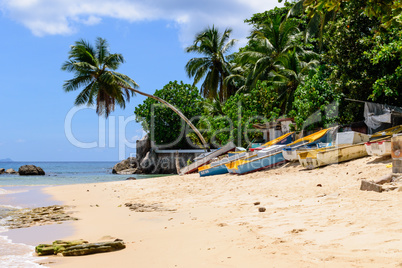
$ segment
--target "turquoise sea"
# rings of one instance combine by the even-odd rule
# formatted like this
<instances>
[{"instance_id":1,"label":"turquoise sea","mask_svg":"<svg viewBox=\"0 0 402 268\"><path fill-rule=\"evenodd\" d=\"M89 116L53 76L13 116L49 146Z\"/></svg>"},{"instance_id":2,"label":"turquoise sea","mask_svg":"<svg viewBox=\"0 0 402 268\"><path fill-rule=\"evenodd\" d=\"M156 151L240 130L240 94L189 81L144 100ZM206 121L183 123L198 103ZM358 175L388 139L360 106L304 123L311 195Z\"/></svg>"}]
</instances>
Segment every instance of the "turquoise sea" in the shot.
<instances>
[{"instance_id":1,"label":"turquoise sea","mask_svg":"<svg viewBox=\"0 0 402 268\"><path fill-rule=\"evenodd\" d=\"M113 181L121 181L125 180L129 177L135 177L138 179L144 179L154 177L156 175L120 175L112 174L112 168L118 162L0 162L0 168L7 169L12 168L18 172L19 166L31 164L41 167L45 172L46 176L24 176L4 174L0 174L0 267L45 267L34 262L38 258L32 256L35 247L16 241L12 241L7 235L7 227L3 225L7 211L22 208L45 206L57 204L57 201L53 200L41 193L41 189L46 186L57 185L91 183L95 183Z\"/></svg>"}]
</instances>

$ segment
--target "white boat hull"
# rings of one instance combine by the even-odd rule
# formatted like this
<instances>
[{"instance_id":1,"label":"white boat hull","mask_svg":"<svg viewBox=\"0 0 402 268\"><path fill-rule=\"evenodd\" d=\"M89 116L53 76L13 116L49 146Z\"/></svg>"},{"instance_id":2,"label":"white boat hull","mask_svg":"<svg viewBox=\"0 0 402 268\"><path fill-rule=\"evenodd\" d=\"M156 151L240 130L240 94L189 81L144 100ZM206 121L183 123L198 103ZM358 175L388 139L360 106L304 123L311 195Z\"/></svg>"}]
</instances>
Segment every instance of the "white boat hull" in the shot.
<instances>
[{"instance_id":1,"label":"white boat hull","mask_svg":"<svg viewBox=\"0 0 402 268\"><path fill-rule=\"evenodd\" d=\"M390 156L391 154L391 141L389 140L384 140L386 141L370 142L365 143L365 147L368 155L379 156Z\"/></svg>"}]
</instances>

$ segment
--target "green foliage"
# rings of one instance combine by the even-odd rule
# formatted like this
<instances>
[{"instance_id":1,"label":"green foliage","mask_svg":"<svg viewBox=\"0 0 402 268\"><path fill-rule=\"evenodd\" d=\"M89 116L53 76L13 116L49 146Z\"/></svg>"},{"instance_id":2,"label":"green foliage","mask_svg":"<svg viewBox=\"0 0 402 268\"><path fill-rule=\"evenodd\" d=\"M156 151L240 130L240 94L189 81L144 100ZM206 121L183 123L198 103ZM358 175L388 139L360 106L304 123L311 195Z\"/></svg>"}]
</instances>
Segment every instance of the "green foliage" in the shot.
<instances>
[{"instance_id":1,"label":"green foliage","mask_svg":"<svg viewBox=\"0 0 402 268\"><path fill-rule=\"evenodd\" d=\"M185 134L186 124L181 120L179 116L170 109L164 105L151 98L147 98L144 102L136 107L134 112L137 122L141 122L143 129L151 134L151 139L158 145L166 145L171 144L170 148L191 148L192 144L187 143ZM197 88L191 85L175 81L174 82L170 82L160 90L156 90L154 95L165 100L180 110L186 117L191 119L200 116L202 113L202 99ZM195 119L194 125L197 121Z\"/></svg>"},{"instance_id":2,"label":"green foliage","mask_svg":"<svg viewBox=\"0 0 402 268\"><path fill-rule=\"evenodd\" d=\"M276 101L278 97L277 93L272 87L268 85L266 81L262 82L259 81L254 89L247 94L239 93L232 96L225 102L222 108L223 115L215 116L205 112L203 116L200 120L198 127L208 141L217 147L230 141L234 142L239 146L247 146L254 138L262 137L262 133L251 126L254 124L268 122L278 117L280 111L277 107Z\"/></svg>"},{"instance_id":3,"label":"green foliage","mask_svg":"<svg viewBox=\"0 0 402 268\"><path fill-rule=\"evenodd\" d=\"M382 32L374 36L366 42L374 42L373 49L364 53L370 60L374 67L378 69L379 74L373 85L373 90L370 98L375 101L385 102L392 105L400 105L402 98L399 93L399 91L402 86L402 28L394 28Z\"/></svg>"},{"instance_id":4,"label":"green foliage","mask_svg":"<svg viewBox=\"0 0 402 268\"><path fill-rule=\"evenodd\" d=\"M334 89L328 81L329 73L324 66L320 66L314 75L311 74L304 84L299 85L295 93L295 99L293 103L294 110L289 114L295 118L296 126L298 130L307 129L313 129L317 127L327 127L339 121L338 108L342 95L341 93L334 90Z\"/></svg>"},{"instance_id":5,"label":"green foliage","mask_svg":"<svg viewBox=\"0 0 402 268\"><path fill-rule=\"evenodd\" d=\"M325 50L324 59L330 68L331 74L329 79L335 90L343 93L345 97L360 100L367 100L372 93L372 86L380 72L379 68L373 65L364 53L373 49L373 44L365 41L373 36L373 29L378 29L380 22L375 18L371 18L361 13L366 1L351 1L343 4L343 12L339 12L335 21L328 23L326 32L324 36ZM349 102L342 102L340 112L340 123L346 123L363 120L363 112L360 106L355 103Z\"/></svg>"}]
</instances>

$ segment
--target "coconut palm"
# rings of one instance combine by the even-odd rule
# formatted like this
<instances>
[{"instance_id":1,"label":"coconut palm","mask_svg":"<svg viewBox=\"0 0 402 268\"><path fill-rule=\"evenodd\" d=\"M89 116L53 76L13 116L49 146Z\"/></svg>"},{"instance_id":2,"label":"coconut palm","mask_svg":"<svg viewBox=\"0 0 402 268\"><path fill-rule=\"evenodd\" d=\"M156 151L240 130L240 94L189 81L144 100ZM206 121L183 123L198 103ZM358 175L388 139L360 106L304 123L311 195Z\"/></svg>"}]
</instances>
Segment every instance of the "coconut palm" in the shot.
<instances>
[{"instance_id":1,"label":"coconut palm","mask_svg":"<svg viewBox=\"0 0 402 268\"><path fill-rule=\"evenodd\" d=\"M98 115L105 115L106 118L114 110L116 104L125 109L125 103L136 93L152 98L166 105L180 116L194 131L200 139L205 148L209 148L203 137L196 127L177 109L172 105L158 97L139 91L137 83L129 77L116 71L121 64L125 62L122 54L111 54L106 40L101 38L96 38L95 47L83 40L76 41L69 51L69 59L62 66L62 70L74 73L74 78L66 81L63 85L63 89L67 92L73 91L84 88L78 95L75 100L75 105L87 104L89 106L96 105L96 111Z\"/></svg>"},{"instance_id":2,"label":"coconut palm","mask_svg":"<svg viewBox=\"0 0 402 268\"><path fill-rule=\"evenodd\" d=\"M200 88L201 93L203 96L212 100L218 97L220 101L223 101L235 93L234 87L223 83L224 79L230 74L230 67L225 56L229 49L233 47L236 41L235 39L230 39L231 29L227 29L221 34L218 29L212 26L212 28L208 28L196 35L193 45L186 48L186 52L194 52L204 56L199 58L193 58L189 60L185 67L187 73L190 78L194 77L194 85L201 81L205 76L205 78Z\"/></svg>"},{"instance_id":3,"label":"coconut palm","mask_svg":"<svg viewBox=\"0 0 402 268\"><path fill-rule=\"evenodd\" d=\"M293 6L289 11L287 17L298 16L303 15L301 14L306 13L309 19L304 35L306 43L311 37L318 36L318 48L320 52L323 47L323 36L325 27L329 21L333 21L340 7L340 2L336 3L336 1L330 3L329 2L330 6L320 5L316 5L315 0L300 0L295 2Z\"/></svg>"},{"instance_id":4,"label":"coconut palm","mask_svg":"<svg viewBox=\"0 0 402 268\"><path fill-rule=\"evenodd\" d=\"M304 83L304 81L311 72L314 72L316 67L319 63L316 59L318 55L310 51L302 51L296 52L296 48L279 57L276 69L270 72L268 81L276 88L278 89L280 106L283 113L285 114L291 110L294 99L294 94L298 86Z\"/></svg>"},{"instance_id":5,"label":"coconut palm","mask_svg":"<svg viewBox=\"0 0 402 268\"><path fill-rule=\"evenodd\" d=\"M278 15L259 25L252 31L251 37L248 45L245 51L241 52L239 56L242 65L250 64L252 66L251 71L246 80L247 89L252 89L258 80L266 80L269 74L274 68L279 58L297 45L296 39L299 33L297 21L284 19L282 15L278 14Z\"/></svg>"}]
</instances>

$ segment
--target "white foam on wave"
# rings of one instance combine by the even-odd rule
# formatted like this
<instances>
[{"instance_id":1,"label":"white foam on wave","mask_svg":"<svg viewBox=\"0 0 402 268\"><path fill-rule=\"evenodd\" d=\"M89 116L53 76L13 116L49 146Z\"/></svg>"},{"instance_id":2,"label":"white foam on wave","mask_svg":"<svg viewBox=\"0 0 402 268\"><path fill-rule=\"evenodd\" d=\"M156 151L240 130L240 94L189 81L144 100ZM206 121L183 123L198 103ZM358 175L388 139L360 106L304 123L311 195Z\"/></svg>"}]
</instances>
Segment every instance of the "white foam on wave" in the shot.
<instances>
[{"instance_id":1,"label":"white foam on wave","mask_svg":"<svg viewBox=\"0 0 402 268\"><path fill-rule=\"evenodd\" d=\"M8 190L1 188L0 189L0 195L12 194L19 193L28 192L28 189L24 189L12 190Z\"/></svg>"},{"instance_id":2,"label":"white foam on wave","mask_svg":"<svg viewBox=\"0 0 402 268\"><path fill-rule=\"evenodd\" d=\"M20 243L14 243L6 236L0 235L0 267L19 268L27 268L42 267L46 267L35 262L41 261L48 258L44 257L37 257L33 256L34 251L34 247L32 246ZM0 233L3 233L7 231L7 228L0 226ZM8 217L1 220L2 221L6 220Z\"/></svg>"}]
</instances>

